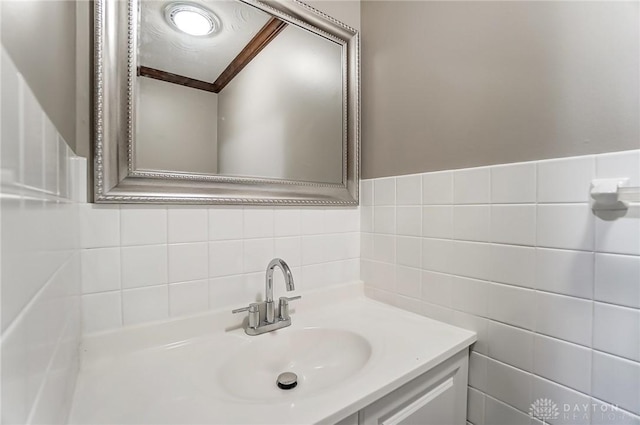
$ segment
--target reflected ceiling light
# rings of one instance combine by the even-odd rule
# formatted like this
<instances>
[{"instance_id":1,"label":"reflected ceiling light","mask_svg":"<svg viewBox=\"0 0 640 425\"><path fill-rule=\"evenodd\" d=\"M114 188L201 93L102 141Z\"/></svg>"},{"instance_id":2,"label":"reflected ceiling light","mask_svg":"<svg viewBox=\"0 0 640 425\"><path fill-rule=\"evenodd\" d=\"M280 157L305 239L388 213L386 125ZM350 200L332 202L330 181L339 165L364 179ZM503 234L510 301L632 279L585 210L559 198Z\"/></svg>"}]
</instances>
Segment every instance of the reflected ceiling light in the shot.
<instances>
[{"instance_id":1,"label":"reflected ceiling light","mask_svg":"<svg viewBox=\"0 0 640 425\"><path fill-rule=\"evenodd\" d=\"M172 3L167 6L165 10L165 18L170 25L180 31L193 36L205 36L218 32L221 26L219 18L214 13L195 4L181 3Z\"/></svg>"}]
</instances>

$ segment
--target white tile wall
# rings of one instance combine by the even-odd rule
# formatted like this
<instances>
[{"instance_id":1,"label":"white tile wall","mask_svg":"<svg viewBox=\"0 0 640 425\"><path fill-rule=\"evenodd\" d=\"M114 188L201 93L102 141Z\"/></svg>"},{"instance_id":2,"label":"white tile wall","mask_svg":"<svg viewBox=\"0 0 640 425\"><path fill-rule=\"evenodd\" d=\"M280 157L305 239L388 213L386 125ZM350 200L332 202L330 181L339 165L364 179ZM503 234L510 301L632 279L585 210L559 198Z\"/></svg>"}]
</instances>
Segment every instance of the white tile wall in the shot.
<instances>
[{"instance_id":1,"label":"white tile wall","mask_svg":"<svg viewBox=\"0 0 640 425\"><path fill-rule=\"evenodd\" d=\"M360 213L358 208L330 208L324 209L155 206L103 206L87 205L80 211L84 234L83 265L83 295L84 333L90 333L200 312L208 309L233 308L252 302L264 293L264 272L269 261L275 256L281 256L291 266L298 292L324 285L344 283L359 279L360 237ZM391 248L390 252L380 252L381 258L388 259L395 254L395 243L383 242L378 247ZM111 232L95 231L94 226L106 226ZM275 291L284 291L284 287L277 283ZM394 224L389 230L389 238L395 231ZM414 263L419 269L420 253Z\"/></svg>"},{"instance_id":2,"label":"white tile wall","mask_svg":"<svg viewBox=\"0 0 640 425\"><path fill-rule=\"evenodd\" d=\"M5 51L1 49L0 84L2 88L1 126L2 130L0 185L1 246L2 258L0 291L2 295L0 324L1 334L0 350L1 366L1 423L66 423L77 374L81 316L79 295L81 290L79 201L81 184L76 181L81 169L86 166L80 158L76 158L54 127ZM105 282L99 279L91 290L103 287ZM94 256L89 262L99 260Z\"/></svg>"},{"instance_id":3,"label":"white tile wall","mask_svg":"<svg viewBox=\"0 0 640 425\"><path fill-rule=\"evenodd\" d=\"M478 332L479 338L471 354L468 421L475 425L531 423L542 423L529 417L529 405L539 398L549 398L558 404L562 415L551 424L620 423L640 423L640 206L633 206L626 212L593 214L589 202L589 185L592 178L627 177L640 186L640 150L599 155L402 176L389 178L361 182L368 192L367 203L378 207L362 207L362 275L370 297ZM421 181L422 209L416 210L418 182ZM420 291L416 293L416 270L421 270ZM422 237L415 236L416 221L420 220ZM420 247L420 264L412 252ZM390 223L395 217L395 234ZM604 409L597 412L586 405ZM567 413L564 408L578 409Z\"/></svg>"}]
</instances>

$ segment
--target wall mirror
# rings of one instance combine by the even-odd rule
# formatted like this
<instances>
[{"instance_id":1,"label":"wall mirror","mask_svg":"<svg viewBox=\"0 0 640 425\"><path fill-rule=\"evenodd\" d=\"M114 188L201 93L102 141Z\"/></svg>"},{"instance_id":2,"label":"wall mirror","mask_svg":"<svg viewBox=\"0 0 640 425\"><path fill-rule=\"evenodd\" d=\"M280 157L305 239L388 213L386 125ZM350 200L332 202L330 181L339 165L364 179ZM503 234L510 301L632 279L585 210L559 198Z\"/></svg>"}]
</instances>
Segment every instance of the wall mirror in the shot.
<instances>
[{"instance_id":1,"label":"wall mirror","mask_svg":"<svg viewBox=\"0 0 640 425\"><path fill-rule=\"evenodd\" d=\"M359 145L359 37L355 30L296 0L165 0L98 0L95 4L95 82L94 201L108 203L181 203L311 205L353 205L358 203Z\"/></svg>"}]
</instances>

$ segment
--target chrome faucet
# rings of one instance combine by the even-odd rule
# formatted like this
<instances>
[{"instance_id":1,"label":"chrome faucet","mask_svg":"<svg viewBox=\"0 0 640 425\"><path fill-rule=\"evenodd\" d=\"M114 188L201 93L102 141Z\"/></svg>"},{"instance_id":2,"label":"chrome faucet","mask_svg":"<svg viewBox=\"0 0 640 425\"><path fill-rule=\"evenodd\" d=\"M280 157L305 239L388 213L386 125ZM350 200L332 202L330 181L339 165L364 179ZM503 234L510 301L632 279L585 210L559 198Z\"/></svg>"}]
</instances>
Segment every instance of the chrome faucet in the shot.
<instances>
[{"instance_id":1,"label":"chrome faucet","mask_svg":"<svg viewBox=\"0 0 640 425\"><path fill-rule=\"evenodd\" d=\"M285 279L286 291L291 291L295 290L294 280L290 269L286 262L279 258L273 258L268 265L266 272L266 285L265 289L266 297L266 317L265 321L268 323L273 323L275 319L275 311L273 299L273 275L275 267L278 266L282 271Z\"/></svg>"},{"instance_id":2,"label":"chrome faucet","mask_svg":"<svg viewBox=\"0 0 640 425\"><path fill-rule=\"evenodd\" d=\"M247 307L233 310L232 313L248 311L248 319L244 325L245 333L253 336L268 332L291 325L291 318L289 312L289 302L301 298L301 296L291 297L280 297L277 318L273 297L273 274L276 266L282 270L285 281L286 290L291 291L295 289L294 281L292 273L286 262L279 258L275 258L269 262L266 272L265 287L265 294L266 300L261 303L252 303Z\"/></svg>"}]
</instances>

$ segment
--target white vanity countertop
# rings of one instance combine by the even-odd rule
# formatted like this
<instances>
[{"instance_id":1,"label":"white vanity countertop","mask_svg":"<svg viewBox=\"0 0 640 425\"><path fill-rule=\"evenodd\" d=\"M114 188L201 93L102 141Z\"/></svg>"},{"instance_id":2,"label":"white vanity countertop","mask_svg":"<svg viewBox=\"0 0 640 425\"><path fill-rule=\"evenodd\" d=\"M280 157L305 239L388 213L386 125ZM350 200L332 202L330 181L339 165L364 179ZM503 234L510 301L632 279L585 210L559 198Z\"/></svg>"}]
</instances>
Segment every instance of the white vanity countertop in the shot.
<instances>
[{"instance_id":1,"label":"white vanity countertop","mask_svg":"<svg viewBox=\"0 0 640 425\"><path fill-rule=\"evenodd\" d=\"M136 327L86 337L82 346L83 364L78 379L70 420L71 424L286 424L335 423L427 371L476 341L476 333L442 323L371 300L364 296L361 282L303 294L304 298L296 302L290 327L258 336L247 336L238 324L246 314L236 315L221 311L188 318ZM272 370L292 370L300 375L298 388L286 391L276 388ZM338 347L327 347L327 341L334 341L333 335L355 335L357 339L336 339ZM337 382L329 375L345 368L345 377ZM243 387L249 385L247 392L229 391L227 385ZM363 358L368 359L360 369L352 367Z\"/></svg>"}]
</instances>

